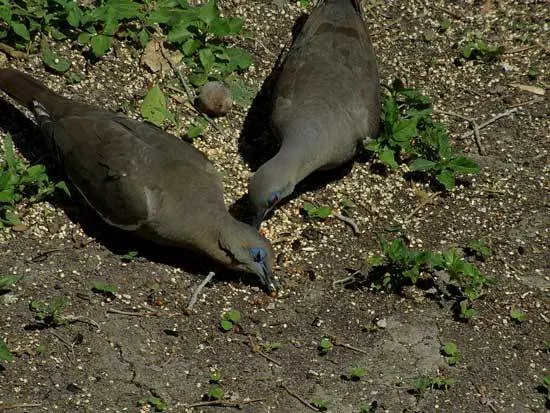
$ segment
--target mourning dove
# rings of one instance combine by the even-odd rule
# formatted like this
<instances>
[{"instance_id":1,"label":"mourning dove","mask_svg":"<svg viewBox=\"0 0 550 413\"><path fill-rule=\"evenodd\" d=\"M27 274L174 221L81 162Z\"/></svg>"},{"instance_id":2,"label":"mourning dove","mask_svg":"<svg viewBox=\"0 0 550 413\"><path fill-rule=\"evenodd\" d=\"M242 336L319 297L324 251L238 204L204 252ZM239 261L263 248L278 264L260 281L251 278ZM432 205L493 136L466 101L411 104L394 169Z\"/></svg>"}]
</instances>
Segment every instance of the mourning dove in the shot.
<instances>
[{"instance_id":1,"label":"mourning dove","mask_svg":"<svg viewBox=\"0 0 550 413\"><path fill-rule=\"evenodd\" d=\"M358 0L325 0L315 7L293 43L284 63L275 87L271 122L274 135L281 143L278 153L258 169L249 182L249 196L255 212L255 225L259 224L276 204L293 192L296 184L316 170L334 168L353 158L356 153L358 143L377 134L380 113L379 96L379 80L375 55Z\"/></svg>"},{"instance_id":2,"label":"mourning dove","mask_svg":"<svg viewBox=\"0 0 550 413\"><path fill-rule=\"evenodd\" d=\"M96 107L66 99L48 89L30 76L16 70L2 69L0 73L0 89L34 111L40 128L56 158L63 167L70 180L90 206L110 225L135 233L160 244L186 248L197 251L230 268L256 274L270 291L276 290L277 284L272 272L273 252L270 243L252 227L232 217L224 206L222 182L218 173L210 162L199 150L154 126Z\"/></svg>"}]
</instances>

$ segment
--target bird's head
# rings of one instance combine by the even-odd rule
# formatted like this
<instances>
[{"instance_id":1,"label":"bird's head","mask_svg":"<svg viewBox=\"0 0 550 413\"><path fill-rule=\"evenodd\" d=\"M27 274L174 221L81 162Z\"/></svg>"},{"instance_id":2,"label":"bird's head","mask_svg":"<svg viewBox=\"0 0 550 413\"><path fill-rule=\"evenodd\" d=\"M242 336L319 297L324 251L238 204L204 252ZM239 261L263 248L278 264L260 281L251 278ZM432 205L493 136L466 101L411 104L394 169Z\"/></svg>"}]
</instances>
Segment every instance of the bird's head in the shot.
<instances>
[{"instance_id":1,"label":"bird's head","mask_svg":"<svg viewBox=\"0 0 550 413\"><path fill-rule=\"evenodd\" d=\"M274 173L269 169L262 166L251 178L249 182L249 196L252 207L254 211L253 226L258 228L265 217L280 201L290 195L294 190L295 184L289 180L285 179L285 172L281 171Z\"/></svg>"},{"instance_id":2,"label":"bird's head","mask_svg":"<svg viewBox=\"0 0 550 413\"><path fill-rule=\"evenodd\" d=\"M220 246L231 259L231 267L236 270L254 274L257 275L270 293L276 292L279 288L279 284L277 279L273 273L274 254L270 242L262 235L252 227L243 223L239 222L240 230L236 230L232 231L220 240Z\"/></svg>"}]
</instances>

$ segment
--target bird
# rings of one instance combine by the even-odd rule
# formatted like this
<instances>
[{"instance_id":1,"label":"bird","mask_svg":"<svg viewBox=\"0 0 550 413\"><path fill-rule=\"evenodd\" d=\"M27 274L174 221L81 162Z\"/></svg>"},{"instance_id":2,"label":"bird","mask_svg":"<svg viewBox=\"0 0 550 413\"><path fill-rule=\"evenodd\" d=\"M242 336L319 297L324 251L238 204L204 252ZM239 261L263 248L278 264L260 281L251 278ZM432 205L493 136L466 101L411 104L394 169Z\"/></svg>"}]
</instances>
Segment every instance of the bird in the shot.
<instances>
[{"instance_id":1,"label":"bird","mask_svg":"<svg viewBox=\"0 0 550 413\"><path fill-rule=\"evenodd\" d=\"M231 269L256 274L271 294L277 291L279 284L273 273L274 254L270 242L253 227L234 218L224 206L222 178L213 165L201 151L157 127L104 109L65 98L49 89L31 76L15 69L0 69L0 89L33 111L39 127L57 162L61 165L70 181L86 202L108 224L163 245L178 247L200 252L218 263Z\"/></svg>"},{"instance_id":2,"label":"bird","mask_svg":"<svg viewBox=\"0 0 550 413\"><path fill-rule=\"evenodd\" d=\"M275 205L294 192L296 184L315 171L332 169L346 163L354 157L360 142L375 136L379 128L380 114L380 91L378 71L375 54L363 16L360 0L323 0L315 7L295 39L284 61L273 91L271 122L272 135L280 144L278 152L260 167L249 180L248 195L254 212L253 225L258 227Z\"/></svg>"}]
</instances>

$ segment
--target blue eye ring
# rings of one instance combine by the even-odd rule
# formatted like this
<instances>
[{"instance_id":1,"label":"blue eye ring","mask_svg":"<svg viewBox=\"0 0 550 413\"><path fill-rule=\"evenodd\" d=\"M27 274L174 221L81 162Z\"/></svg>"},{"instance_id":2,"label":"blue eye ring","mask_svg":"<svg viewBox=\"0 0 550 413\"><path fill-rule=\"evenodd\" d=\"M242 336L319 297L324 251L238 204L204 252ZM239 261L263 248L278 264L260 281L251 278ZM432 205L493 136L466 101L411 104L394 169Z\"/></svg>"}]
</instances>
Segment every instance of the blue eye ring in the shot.
<instances>
[{"instance_id":1,"label":"blue eye ring","mask_svg":"<svg viewBox=\"0 0 550 413\"><path fill-rule=\"evenodd\" d=\"M267 256L267 252L262 248L258 247L254 247L249 249L250 254L254 261L259 263L264 261Z\"/></svg>"}]
</instances>

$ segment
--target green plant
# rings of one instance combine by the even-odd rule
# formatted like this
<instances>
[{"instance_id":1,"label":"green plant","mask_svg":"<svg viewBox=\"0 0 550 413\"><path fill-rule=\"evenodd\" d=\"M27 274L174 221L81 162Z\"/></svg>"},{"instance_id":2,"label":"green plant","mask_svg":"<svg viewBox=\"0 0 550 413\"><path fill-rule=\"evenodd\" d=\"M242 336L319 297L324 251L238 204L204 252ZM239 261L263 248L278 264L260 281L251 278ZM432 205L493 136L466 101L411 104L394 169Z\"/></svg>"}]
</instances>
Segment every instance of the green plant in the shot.
<instances>
[{"instance_id":1,"label":"green plant","mask_svg":"<svg viewBox=\"0 0 550 413\"><path fill-rule=\"evenodd\" d=\"M536 80L539 75L539 71L537 67L533 66L529 67L527 74L530 79L532 80Z\"/></svg>"},{"instance_id":2,"label":"green plant","mask_svg":"<svg viewBox=\"0 0 550 413\"><path fill-rule=\"evenodd\" d=\"M262 343L261 346L263 352L268 353L273 352L273 351L278 349L282 346L280 342L269 342L265 343Z\"/></svg>"},{"instance_id":3,"label":"green plant","mask_svg":"<svg viewBox=\"0 0 550 413\"><path fill-rule=\"evenodd\" d=\"M123 262L130 262L136 259L138 255L138 252L134 250L130 250L125 254L121 256L120 257Z\"/></svg>"},{"instance_id":4,"label":"green plant","mask_svg":"<svg viewBox=\"0 0 550 413\"><path fill-rule=\"evenodd\" d=\"M168 405L166 401L160 397L150 396L148 399L144 400L140 400L138 401L138 405L143 406L147 405L151 406L154 410L156 412L163 412L167 410L168 409Z\"/></svg>"},{"instance_id":5,"label":"green plant","mask_svg":"<svg viewBox=\"0 0 550 413\"><path fill-rule=\"evenodd\" d=\"M4 277L0 277L0 294L5 292L10 291L12 285L18 281L23 277L11 276L2 276Z\"/></svg>"},{"instance_id":6,"label":"green plant","mask_svg":"<svg viewBox=\"0 0 550 413\"><path fill-rule=\"evenodd\" d=\"M91 284L93 292L114 296L117 290L117 286L112 284L108 284L104 281L100 280L96 281L93 281Z\"/></svg>"},{"instance_id":7,"label":"green plant","mask_svg":"<svg viewBox=\"0 0 550 413\"><path fill-rule=\"evenodd\" d=\"M312 405L318 409L318 411L323 412L327 411L329 406L330 401L323 399L315 399L311 401L311 405Z\"/></svg>"},{"instance_id":8,"label":"green plant","mask_svg":"<svg viewBox=\"0 0 550 413\"><path fill-rule=\"evenodd\" d=\"M365 368L358 366L354 366L356 367L352 367L348 373L342 376L347 380L352 381L359 381L365 376L367 372Z\"/></svg>"},{"instance_id":9,"label":"green plant","mask_svg":"<svg viewBox=\"0 0 550 413\"><path fill-rule=\"evenodd\" d=\"M9 349L6 343L1 339L0 340L0 361L12 361L14 358Z\"/></svg>"},{"instance_id":10,"label":"green plant","mask_svg":"<svg viewBox=\"0 0 550 413\"><path fill-rule=\"evenodd\" d=\"M498 56L503 54L506 49L502 46L495 46L488 44L486 40L483 37L481 33L476 32L468 34L465 43L460 49L460 53L463 58L470 60L479 60L487 62L495 60Z\"/></svg>"},{"instance_id":11,"label":"green plant","mask_svg":"<svg viewBox=\"0 0 550 413\"><path fill-rule=\"evenodd\" d=\"M430 389L431 390L435 389L440 390L446 390L450 387L455 384L455 380L452 378L432 377L428 376L423 376L417 378L413 380L412 387L410 390L410 392L418 396L422 396L426 390Z\"/></svg>"},{"instance_id":12,"label":"green plant","mask_svg":"<svg viewBox=\"0 0 550 413\"><path fill-rule=\"evenodd\" d=\"M221 372L218 370L215 371L211 373L209 383L214 384L219 384L221 380Z\"/></svg>"},{"instance_id":13,"label":"green plant","mask_svg":"<svg viewBox=\"0 0 550 413\"><path fill-rule=\"evenodd\" d=\"M207 395L208 400L221 400L224 396L224 392L221 388L217 386L213 386L208 390Z\"/></svg>"},{"instance_id":14,"label":"green plant","mask_svg":"<svg viewBox=\"0 0 550 413\"><path fill-rule=\"evenodd\" d=\"M361 404L359 407L359 413L375 413L378 407L378 402L376 401L374 401L369 404Z\"/></svg>"},{"instance_id":15,"label":"green plant","mask_svg":"<svg viewBox=\"0 0 550 413\"><path fill-rule=\"evenodd\" d=\"M330 207L326 206L319 206L315 204L308 202L304 202L303 209L306 213L309 218L326 219L331 215L332 211Z\"/></svg>"},{"instance_id":16,"label":"green plant","mask_svg":"<svg viewBox=\"0 0 550 413\"><path fill-rule=\"evenodd\" d=\"M490 247L486 243L484 240L478 240L474 240L469 243L467 249L475 255L479 259L484 260L488 258L492 255L492 251Z\"/></svg>"},{"instance_id":17,"label":"green plant","mask_svg":"<svg viewBox=\"0 0 550 413\"><path fill-rule=\"evenodd\" d=\"M174 122L174 116L167 108L165 95L157 85L149 89L142 103L141 108L141 114L144 119L160 127L165 121Z\"/></svg>"},{"instance_id":18,"label":"green plant","mask_svg":"<svg viewBox=\"0 0 550 413\"><path fill-rule=\"evenodd\" d=\"M512 320L519 324L527 320L527 313L522 309L518 307L515 307L510 310L510 316Z\"/></svg>"},{"instance_id":19,"label":"green plant","mask_svg":"<svg viewBox=\"0 0 550 413\"><path fill-rule=\"evenodd\" d=\"M225 332L231 331L237 325L238 325L241 319L241 314L238 310L232 309L225 313L224 313L220 322L220 328Z\"/></svg>"},{"instance_id":20,"label":"green plant","mask_svg":"<svg viewBox=\"0 0 550 413\"><path fill-rule=\"evenodd\" d=\"M0 228L6 225L16 225L21 223L14 211L15 205L24 202L35 203L54 193L55 189L61 189L68 195L70 195L67 187L63 181L56 183L52 182L46 173L44 165L38 164L30 166L25 162L16 157L13 141L9 133L4 138L3 145L5 161L0 162Z\"/></svg>"},{"instance_id":21,"label":"green plant","mask_svg":"<svg viewBox=\"0 0 550 413\"><path fill-rule=\"evenodd\" d=\"M467 157L458 155L453 151L445 127L431 118L432 106L430 99L413 89L405 88L401 80L395 80L387 89L387 93L382 101L381 126L378 137L368 142L365 147L376 154L381 162L393 169L397 167L399 163L406 163L411 171L418 173L424 173L433 178L447 190L455 188L456 175L477 173L480 169L473 160Z\"/></svg>"},{"instance_id":22,"label":"green plant","mask_svg":"<svg viewBox=\"0 0 550 413\"><path fill-rule=\"evenodd\" d=\"M542 392L545 393L546 397L546 398L547 407L546 405L547 408L549 403L550 405L550 375L548 375L544 377L541 385Z\"/></svg>"},{"instance_id":23,"label":"green plant","mask_svg":"<svg viewBox=\"0 0 550 413\"><path fill-rule=\"evenodd\" d=\"M460 360L461 356L457 346L456 343L451 342L447 342L442 345L441 352L446 358L447 363L451 366L456 365Z\"/></svg>"},{"instance_id":24,"label":"green plant","mask_svg":"<svg viewBox=\"0 0 550 413\"><path fill-rule=\"evenodd\" d=\"M333 347L333 345L329 338L325 337L321 339L318 345L318 349L321 354L327 354Z\"/></svg>"},{"instance_id":25,"label":"green plant","mask_svg":"<svg viewBox=\"0 0 550 413\"><path fill-rule=\"evenodd\" d=\"M31 311L35 313L35 319L42 322L46 325L51 327L65 324L69 321L62 315L62 310L71 302L65 297L56 297L48 303L32 300L29 305Z\"/></svg>"}]
</instances>

